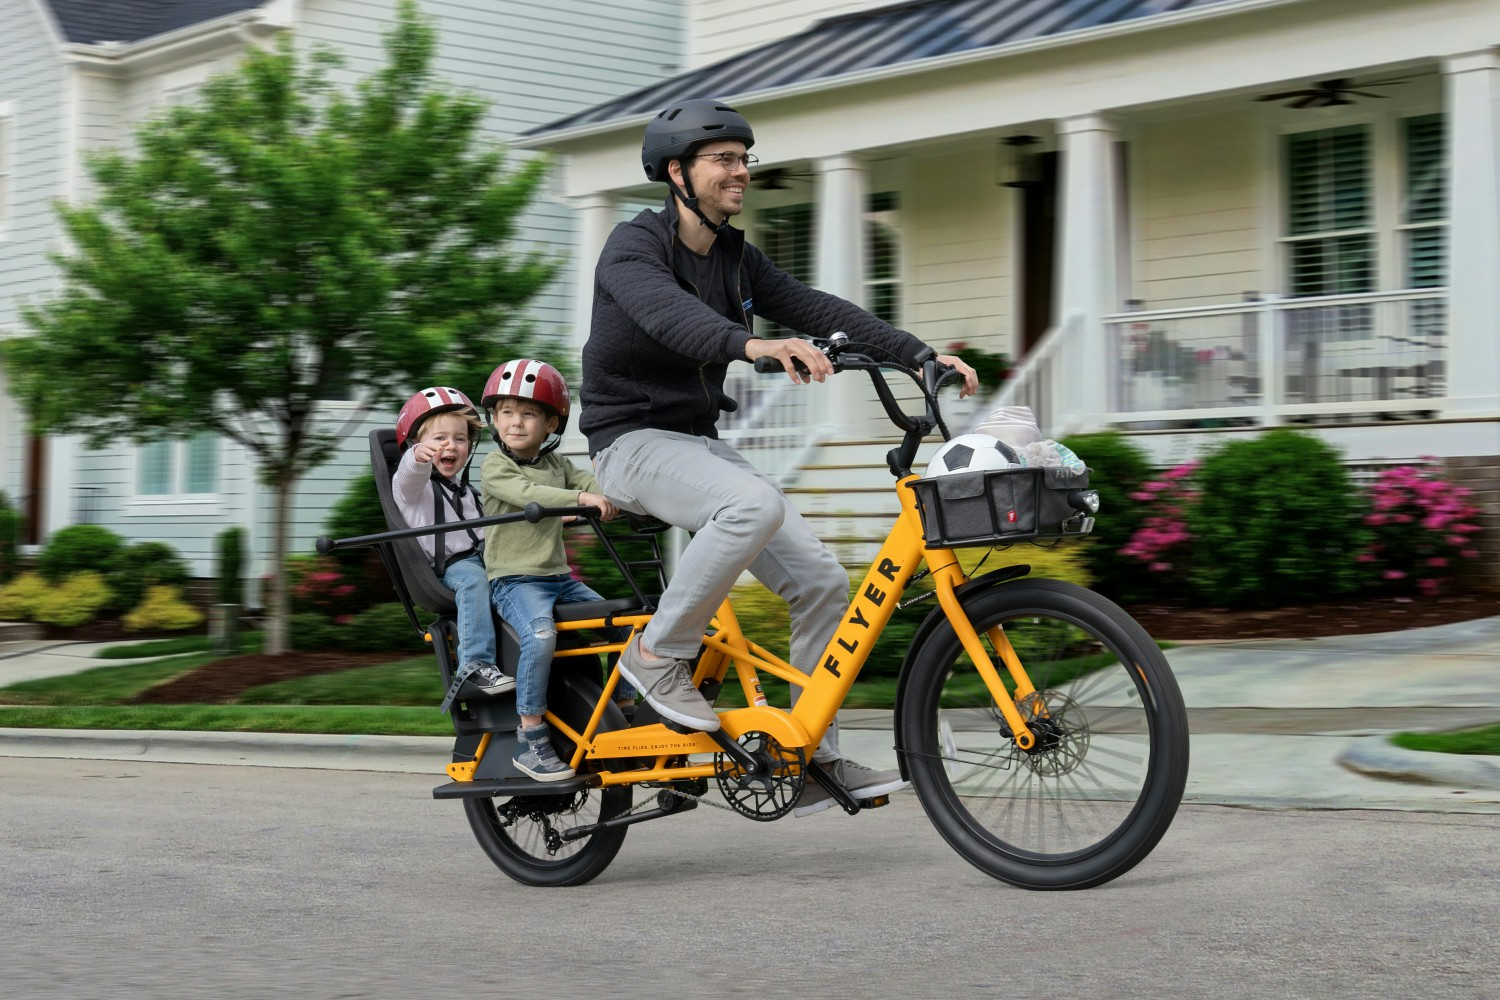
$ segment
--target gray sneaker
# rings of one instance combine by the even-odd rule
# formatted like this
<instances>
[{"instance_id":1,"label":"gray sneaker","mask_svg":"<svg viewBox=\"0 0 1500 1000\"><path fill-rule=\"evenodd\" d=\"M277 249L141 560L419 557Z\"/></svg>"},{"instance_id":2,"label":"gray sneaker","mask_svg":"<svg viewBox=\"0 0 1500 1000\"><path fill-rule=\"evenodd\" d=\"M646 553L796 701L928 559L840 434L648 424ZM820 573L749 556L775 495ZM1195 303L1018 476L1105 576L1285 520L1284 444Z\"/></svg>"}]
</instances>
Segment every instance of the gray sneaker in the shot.
<instances>
[{"instance_id":1,"label":"gray sneaker","mask_svg":"<svg viewBox=\"0 0 1500 1000\"><path fill-rule=\"evenodd\" d=\"M908 786L897 770L878 771L847 759L840 759L828 763L814 762L814 766L818 767L846 789L855 800L865 800L888 794ZM836 801L824 786L809 775L792 814L799 818L817 813L836 805Z\"/></svg>"},{"instance_id":2,"label":"gray sneaker","mask_svg":"<svg viewBox=\"0 0 1500 1000\"><path fill-rule=\"evenodd\" d=\"M546 724L533 727L517 727L518 745L513 758L513 765L521 772L539 781L555 781L573 777L575 773L574 769L561 761L551 743Z\"/></svg>"},{"instance_id":3,"label":"gray sneaker","mask_svg":"<svg viewBox=\"0 0 1500 1000\"><path fill-rule=\"evenodd\" d=\"M691 672L688 660L666 659L654 662L646 660L640 652L640 638L638 634L622 652L618 662L620 673L663 718L687 727L706 732L718 731L721 723L713 708L691 684Z\"/></svg>"}]
</instances>

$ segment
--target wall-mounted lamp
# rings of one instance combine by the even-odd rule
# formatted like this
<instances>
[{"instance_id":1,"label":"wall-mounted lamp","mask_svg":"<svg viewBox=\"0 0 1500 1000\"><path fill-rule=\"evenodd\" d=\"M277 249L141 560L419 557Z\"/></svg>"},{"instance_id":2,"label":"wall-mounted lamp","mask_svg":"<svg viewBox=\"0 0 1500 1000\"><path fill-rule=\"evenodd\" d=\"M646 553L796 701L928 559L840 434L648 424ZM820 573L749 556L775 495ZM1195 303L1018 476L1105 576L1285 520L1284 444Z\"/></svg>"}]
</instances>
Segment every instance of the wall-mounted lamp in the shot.
<instances>
[{"instance_id":1,"label":"wall-mounted lamp","mask_svg":"<svg viewBox=\"0 0 1500 1000\"><path fill-rule=\"evenodd\" d=\"M1036 186L1040 181L1038 154L1043 141L1040 137L1028 134L1019 134L1002 137L998 140L996 151L996 185L1022 189Z\"/></svg>"}]
</instances>

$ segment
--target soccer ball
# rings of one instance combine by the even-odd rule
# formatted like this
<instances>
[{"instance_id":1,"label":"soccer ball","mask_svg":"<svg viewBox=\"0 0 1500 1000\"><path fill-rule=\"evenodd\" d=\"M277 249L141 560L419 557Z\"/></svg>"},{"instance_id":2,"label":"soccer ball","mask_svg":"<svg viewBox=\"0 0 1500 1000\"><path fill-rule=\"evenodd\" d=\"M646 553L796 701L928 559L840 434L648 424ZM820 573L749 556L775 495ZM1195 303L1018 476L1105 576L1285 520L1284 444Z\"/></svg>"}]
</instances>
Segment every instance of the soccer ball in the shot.
<instances>
[{"instance_id":1,"label":"soccer ball","mask_svg":"<svg viewBox=\"0 0 1500 1000\"><path fill-rule=\"evenodd\" d=\"M1004 442L985 434L969 433L953 438L941 447L929 462L926 472L928 477L968 472L1002 469L1018 467L1022 464L1014 450Z\"/></svg>"}]
</instances>

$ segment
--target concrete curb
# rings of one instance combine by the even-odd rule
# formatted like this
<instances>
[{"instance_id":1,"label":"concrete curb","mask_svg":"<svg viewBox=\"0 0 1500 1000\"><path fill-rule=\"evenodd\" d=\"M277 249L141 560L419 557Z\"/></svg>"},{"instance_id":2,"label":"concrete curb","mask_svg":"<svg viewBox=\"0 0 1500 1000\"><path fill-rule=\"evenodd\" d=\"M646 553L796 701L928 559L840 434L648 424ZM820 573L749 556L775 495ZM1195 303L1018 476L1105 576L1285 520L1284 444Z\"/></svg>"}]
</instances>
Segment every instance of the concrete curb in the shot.
<instances>
[{"instance_id":1,"label":"concrete curb","mask_svg":"<svg viewBox=\"0 0 1500 1000\"><path fill-rule=\"evenodd\" d=\"M1500 790L1500 756L1469 755L1416 751L1395 746L1384 735L1358 739L1336 758L1339 764L1349 770L1372 778L1475 789Z\"/></svg>"},{"instance_id":2,"label":"concrete curb","mask_svg":"<svg viewBox=\"0 0 1500 1000\"><path fill-rule=\"evenodd\" d=\"M452 737L443 737L104 730L63 730L0 728L0 756L145 761L164 763L221 764L436 773L451 759Z\"/></svg>"}]
</instances>

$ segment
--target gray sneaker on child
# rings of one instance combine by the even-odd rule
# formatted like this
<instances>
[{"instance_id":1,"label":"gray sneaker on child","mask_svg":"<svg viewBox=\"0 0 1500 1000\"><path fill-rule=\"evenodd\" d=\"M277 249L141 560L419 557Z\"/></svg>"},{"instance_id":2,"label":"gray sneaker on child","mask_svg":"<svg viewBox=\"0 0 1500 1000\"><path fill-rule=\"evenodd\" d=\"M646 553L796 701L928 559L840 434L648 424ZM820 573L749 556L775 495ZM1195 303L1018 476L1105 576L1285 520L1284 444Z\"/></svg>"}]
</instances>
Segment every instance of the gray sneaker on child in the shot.
<instances>
[{"instance_id":1,"label":"gray sneaker on child","mask_svg":"<svg viewBox=\"0 0 1500 1000\"><path fill-rule=\"evenodd\" d=\"M691 682L691 670L688 661L677 659L647 660L640 651L640 636L636 635L622 652L617 664L621 674L662 717L678 724L706 732L716 731L721 727L718 715Z\"/></svg>"},{"instance_id":2,"label":"gray sneaker on child","mask_svg":"<svg viewBox=\"0 0 1500 1000\"><path fill-rule=\"evenodd\" d=\"M518 747L513 759L514 766L523 773L539 781L555 781L573 777L576 771L562 761L551 744L547 726L543 724L533 727L517 727Z\"/></svg>"}]
</instances>

